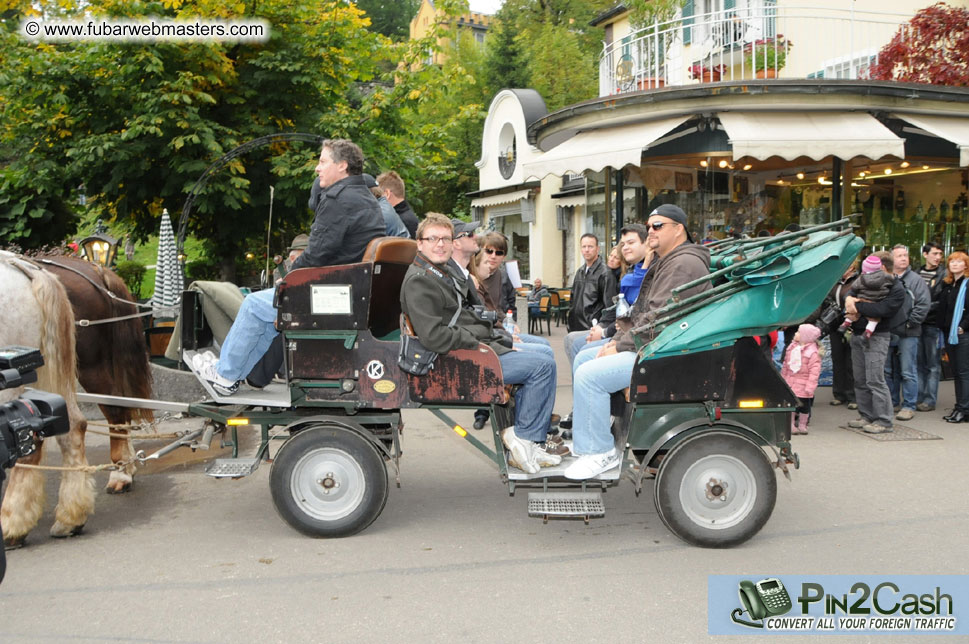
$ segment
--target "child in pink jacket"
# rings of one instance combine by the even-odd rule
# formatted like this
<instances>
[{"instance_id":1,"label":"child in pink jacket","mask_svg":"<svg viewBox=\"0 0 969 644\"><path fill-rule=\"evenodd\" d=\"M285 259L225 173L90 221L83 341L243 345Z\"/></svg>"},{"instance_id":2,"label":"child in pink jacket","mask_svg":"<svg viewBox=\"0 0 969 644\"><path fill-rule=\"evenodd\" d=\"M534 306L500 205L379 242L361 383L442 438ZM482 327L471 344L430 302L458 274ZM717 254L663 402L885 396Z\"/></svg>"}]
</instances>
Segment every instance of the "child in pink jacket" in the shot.
<instances>
[{"instance_id":1,"label":"child in pink jacket","mask_svg":"<svg viewBox=\"0 0 969 644\"><path fill-rule=\"evenodd\" d=\"M800 324L793 342L786 352L782 368L782 376L799 400L799 405L792 416L791 434L808 434L807 427L821 369L821 359L817 342L821 334L820 329L812 324Z\"/></svg>"}]
</instances>

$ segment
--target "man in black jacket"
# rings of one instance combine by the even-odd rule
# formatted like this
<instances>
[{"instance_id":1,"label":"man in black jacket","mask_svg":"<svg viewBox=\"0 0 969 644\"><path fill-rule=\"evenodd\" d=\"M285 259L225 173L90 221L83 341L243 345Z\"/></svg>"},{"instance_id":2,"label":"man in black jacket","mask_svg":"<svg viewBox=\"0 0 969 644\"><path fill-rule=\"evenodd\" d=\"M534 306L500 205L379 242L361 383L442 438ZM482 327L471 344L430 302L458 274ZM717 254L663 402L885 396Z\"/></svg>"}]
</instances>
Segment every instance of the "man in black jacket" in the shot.
<instances>
[{"instance_id":1,"label":"man in black jacket","mask_svg":"<svg viewBox=\"0 0 969 644\"><path fill-rule=\"evenodd\" d=\"M556 373L554 359L541 353L518 351L494 332L493 323L476 314L466 304L468 300L468 281L459 290L447 267L452 252L453 226L444 215L429 213L417 229L418 254L405 276L401 289L401 309L408 316L419 341L429 350L443 354L455 349L472 349L483 343L491 347L498 355L505 384L520 384L515 400L515 425L501 431L502 441L511 453L509 463L529 473L538 473L541 466L559 465L562 457L547 453L541 446L545 443L555 396Z\"/></svg>"},{"instance_id":2,"label":"man in black jacket","mask_svg":"<svg viewBox=\"0 0 969 644\"><path fill-rule=\"evenodd\" d=\"M357 145L346 139L324 140L316 170L322 192L319 197L307 247L293 262L292 270L307 267L336 265L359 262L370 240L384 235L385 224L378 204L361 176L363 165L363 153ZM237 391L240 381L247 376L269 348L278 333L275 328L276 310L274 304L275 288L252 293L246 297L222 345L219 358L208 352L195 354L193 364L194 370L222 396L229 396Z\"/></svg>"},{"instance_id":3,"label":"man in black jacket","mask_svg":"<svg viewBox=\"0 0 969 644\"><path fill-rule=\"evenodd\" d=\"M570 309L568 319L568 331L572 332L591 329L594 320L601 319L603 310L611 305L614 297L618 292L618 286L615 277L599 256L599 240L594 234L586 233L580 239L580 249L585 265L576 270L571 291Z\"/></svg>"},{"instance_id":4,"label":"man in black jacket","mask_svg":"<svg viewBox=\"0 0 969 644\"><path fill-rule=\"evenodd\" d=\"M930 293L931 302L928 314L923 323L918 352L918 393L916 410L924 412L933 411L936 407L941 368L940 352L941 332L937 324L937 312L939 304L939 295L941 291L946 270L942 264L943 248L935 242L929 242L922 247L922 253L925 263L918 271L919 276L925 281Z\"/></svg>"},{"instance_id":5,"label":"man in black jacket","mask_svg":"<svg viewBox=\"0 0 969 644\"><path fill-rule=\"evenodd\" d=\"M405 185L399 174L394 171L389 171L379 175L376 180L385 197L400 217L412 238L416 238L418 223L418 219L414 211L405 198Z\"/></svg>"},{"instance_id":6,"label":"man in black jacket","mask_svg":"<svg viewBox=\"0 0 969 644\"><path fill-rule=\"evenodd\" d=\"M905 302L905 291L901 281L896 278L888 295L880 301L866 302L859 300L851 292L845 300L846 313L859 316L852 326L851 350L856 402L860 418L848 422L849 426L874 434L893 431L893 406L890 392L885 379L885 363L888 355L891 333L892 319ZM881 261L883 270L893 276L894 262L891 254L883 251L875 254ZM880 319L871 337L865 338L865 328L869 318Z\"/></svg>"}]
</instances>

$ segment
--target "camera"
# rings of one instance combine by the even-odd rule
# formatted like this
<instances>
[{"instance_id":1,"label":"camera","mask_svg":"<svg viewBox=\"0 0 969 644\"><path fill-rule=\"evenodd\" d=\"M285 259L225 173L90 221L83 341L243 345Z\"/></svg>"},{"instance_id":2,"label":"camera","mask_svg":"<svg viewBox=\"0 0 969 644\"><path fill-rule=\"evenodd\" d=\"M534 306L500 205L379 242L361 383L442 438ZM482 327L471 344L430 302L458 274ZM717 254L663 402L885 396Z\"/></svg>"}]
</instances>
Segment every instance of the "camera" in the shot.
<instances>
[{"instance_id":1,"label":"camera","mask_svg":"<svg viewBox=\"0 0 969 644\"><path fill-rule=\"evenodd\" d=\"M20 398L0 405L0 484L5 479L5 470L13 467L18 459L36 452L37 442L47 437L67 433L70 427L66 403L63 397L52 393L28 389ZM37 378L36 369L44 365L44 360L39 350L20 346L0 348L0 391L36 382ZM5 575L6 561L4 550L0 548L0 582Z\"/></svg>"},{"instance_id":2,"label":"camera","mask_svg":"<svg viewBox=\"0 0 969 644\"><path fill-rule=\"evenodd\" d=\"M818 326L824 331L840 324L840 322L844 315L842 309L838 304L834 303L824 310L818 319Z\"/></svg>"},{"instance_id":3,"label":"camera","mask_svg":"<svg viewBox=\"0 0 969 644\"><path fill-rule=\"evenodd\" d=\"M3 470L11 468L19 458L32 454L36 449L36 442L47 437L67 433L70 427L66 403L63 397L55 394L36 390L28 390L20 398L0 405L0 482L4 477ZM36 369L44 364L43 357L37 349L16 346L0 348L0 390L19 387L37 381Z\"/></svg>"},{"instance_id":4,"label":"camera","mask_svg":"<svg viewBox=\"0 0 969 644\"><path fill-rule=\"evenodd\" d=\"M489 310L482 305L472 305L471 309L474 315L480 320L494 324L497 322L497 312L493 310Z\"/></svg>"}]
</instances>

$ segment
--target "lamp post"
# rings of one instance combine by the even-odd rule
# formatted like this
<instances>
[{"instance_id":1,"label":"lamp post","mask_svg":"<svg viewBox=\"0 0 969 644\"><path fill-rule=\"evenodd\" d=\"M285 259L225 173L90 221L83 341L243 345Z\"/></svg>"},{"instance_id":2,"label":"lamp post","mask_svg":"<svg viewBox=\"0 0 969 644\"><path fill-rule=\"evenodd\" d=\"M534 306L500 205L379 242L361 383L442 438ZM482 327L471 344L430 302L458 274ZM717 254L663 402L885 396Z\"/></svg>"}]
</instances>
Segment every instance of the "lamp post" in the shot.
<instances>
[{"instance_id":1,"label":"lamp post","mask_svg":"<svg viewBox=\"0 0 969 644\"><path fill-rule=\"evenodd\" d=\"M118 239L107 235L107 229L99 218L94 233L79 242L82 257L93 263L106 267L111 266L114 262L117 251Z\"/></svg>"}]
</instances>

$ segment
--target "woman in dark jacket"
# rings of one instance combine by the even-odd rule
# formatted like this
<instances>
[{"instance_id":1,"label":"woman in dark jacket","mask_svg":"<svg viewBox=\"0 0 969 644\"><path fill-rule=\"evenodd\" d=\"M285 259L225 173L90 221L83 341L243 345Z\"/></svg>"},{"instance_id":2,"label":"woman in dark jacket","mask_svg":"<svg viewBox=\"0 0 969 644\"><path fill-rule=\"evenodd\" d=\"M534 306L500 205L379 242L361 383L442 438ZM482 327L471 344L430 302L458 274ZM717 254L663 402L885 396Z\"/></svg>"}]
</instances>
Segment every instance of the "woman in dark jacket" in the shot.
<instances>
[{"instance_id":1,"label":"woman in dark jacket","mask_svg":"<svg viewBox=\"0 0 969 644\"><path fill-rule=\"evenodd\" d=\"M947 259L946 264L948 269L939 298L937 320L943 336L949 361L954 374L956 402L952 414L943 418L949 423L969 422L969 312L967 288L969 272L969 255L962 252L953 252Z\"/></svg>"}]
</instances>

